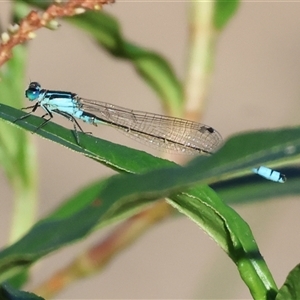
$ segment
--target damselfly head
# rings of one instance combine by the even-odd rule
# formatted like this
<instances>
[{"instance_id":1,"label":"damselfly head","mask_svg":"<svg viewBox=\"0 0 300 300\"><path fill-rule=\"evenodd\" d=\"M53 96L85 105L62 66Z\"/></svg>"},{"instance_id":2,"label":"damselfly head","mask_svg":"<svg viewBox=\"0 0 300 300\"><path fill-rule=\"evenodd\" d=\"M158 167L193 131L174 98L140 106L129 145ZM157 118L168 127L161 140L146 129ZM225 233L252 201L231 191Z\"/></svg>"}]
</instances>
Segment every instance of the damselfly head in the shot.
<instances>
[{"instance_id":1,"label":"damselfly head","mask_svg":"<svg viewBox=\"0 0 300 300\"><path fill-rule=\"evenodd\" d=\"M41 85L39 83L35 82L31 82L29 85L28 89L25 92L25 96L31 101L32 101L36 100L39 96L41 89Z\"/></svg>"}]
</instances>

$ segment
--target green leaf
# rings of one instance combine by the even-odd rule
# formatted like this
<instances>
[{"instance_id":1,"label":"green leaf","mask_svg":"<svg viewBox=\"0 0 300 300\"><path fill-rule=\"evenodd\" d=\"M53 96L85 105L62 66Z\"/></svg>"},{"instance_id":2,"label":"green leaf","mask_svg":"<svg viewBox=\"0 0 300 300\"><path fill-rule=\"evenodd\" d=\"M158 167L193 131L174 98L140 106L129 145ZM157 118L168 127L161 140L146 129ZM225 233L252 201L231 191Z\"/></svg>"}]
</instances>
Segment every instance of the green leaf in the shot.
<instances>
[{"instance_id":1,"label":"green leaf","mask_svg":"<svg viewBox=\"0 0 300 300\"><path fill-rule=\"evenodd\" d=\"M89 234L93 228L99 224L99 220L102 216L103 222L100 224L110 221L132 214L149 202L140 200L130 204L125 203L123 207L112 202L108 202L104 205L101 201L100 209L96 209L99 204L99 193L106 182L95 183L74 196L66 205L55 212L46 219L36 224L27 235L16 243L0 253L0 281L6 280L25 269L41 257L48 253ZM81 153L108 166L121 172L135 173L175 164L163 159L156 158L146 153L142 152L118 145L84 134L79 134L81 146L77 145L73 132L54 123L51 122L36 132L37 134L52 140ZM16 126L33 131L41 124L42 120L34 115L24 120L15 121L26 114L22 111L0 104L0 117ZM111 210L110 214L106 214L110 208Z\"/></svg>"},{"instance_id":2,"label":"green leaf","mask_svg":"<svg viewBox=\"0 0 300 300\"><path fill-rule=\"evenodd\" d=\"M11 286L6 283L7 284L2 284L0 288L0 300L43 300L44 298L38 296L32 293L21 291L15 289Z\"/></svg>"},{"instance_id":3,"label":"green leaf","mask_svg":"<svg viewBox=\"0 0 300 300\"><path fill-rule=\"evenodd\" d=\"M77 144L75 137L74 132L50 121L47 125L39 129L36 134L53 141L96 160L113 169L123 172L131 173L138 172L142 172L150 168L155 169L167 164L173 164L166 160L156 158L146 153L100 139L90 135L79 132L78 133L80 140L80 145ZM3 104L0 104L0 118L9 122L14 125L30 131L34 132L43 121L41 118L33 115L23 120L19 120L22 116L26 115L26 113Z\"/></svg>"},{"instance_id":4,"label":"green leaf","mask_svg":"<svg viewBox=\"0 0 300 300\"><path fill-rule=\"evenodd\" d=\"M206 186L198 185L216 182L223 179L241 176L250 172L252 167L267 163L277 165L298 160L300 152L300 128L290 128L270 131L252 132L233 137L217 153L210 157L197 157L184 168L163 160L155 158L145 153L113 144L85 134L80 134L80 141L84 148L77 145L71 131L51 122L36 133L60 143L118 170L131 173L144 172L148 169L153 168L150 172L139 175L119 175L106 180L99 189L95 188L90 195L90 200L70 214L65 211L61 210L57 216L53 215L37 224L23 239L3 251L0 256L0 273L6 278L14 266L18 271L26 267L45 254L88 234L94 227L120 216L132 213L135 207L141 207L161 197L171 197L170 203L204 228L229 255L237 265L242 277L250 288L252 294L261 296L275 291L276 287L264 261L260 254L250 230L247 225L234 211L219 200L215 193ZM0 116L10 122L25 114L10 107L0 105ZM17 122L17 126L33 130L42 122L39 118L32 116L30 118ZM197 183L198 186L188 190ZM43 236L42 241L37 238ZM80 195L84 197L84 192Z\"/></svg>"},{"instance_id":5,"label":"green leaf","mask_svg":"<svg viewBox=\"0 0 300 300\"><path fill-rule=\"evenodd\" d=\"M219 30L223 29L231 18L235 13L238 7L240 1L238 0L216 0L215 3L215 14L214 21L215 27Z\"/></svg>"},{"instance_id":6,"label":"green leaf","mask_svg":"<svg viewBox=\"0 0 300 300\"><path fill-rule=\"evenodd\" d=\"M90 205L100 205L99 195L107 183L107 179L101 179L85 187L65 201L54 211L47 217L47 220L54 220L58 219L67 218L79 212L87 206ZM115 205L112 202L109 214L104 214L100 224L95 223L97 226L97 228L106 226L111 223L123 220L137 213L149 205L149 201L144 201L140 199L137 201L125 203L122 203L122 205Z\"/></svg>"},{"instance_id":7,"label":"green leaf","mask_svg":"<svg viewBox=\"0 0 300 300\"><path fill-rule=\"evenodd\" d=\"M299 137L300 129L297 127L277 130L250 132L232 137L223 148L211 157L200 156L195 158L191 163L192 174L195 182L204 179L210 184L221 180L237 177L251 173L251 168L266 164L270 166L286 165L299 160L299 145L300 141ZM131 173L142 172L146 170L159 168L163 166L171 166L171 162L161 159L156 158L146 153L105 141L90 135L79 132L80 145L77 144L73 131L67 129L54 123L50 122L35 133L94 159L116 170ZM32 115L24 120L15 121L26 114L26 113L0 103L0 118L24 129L34 131L42 122L41 118Z\"/></svg>"},{"instance_id":8,"label":"green leaf","mask_svg":"<svg viewBox=\"0 0 300 300\"><path fill-rule=\"evenodd\" d=\"M277 297L276 295L276 300L296 300L300 299L300 265L298 264L289 274L284 284L279 290Z\"/></svg>"},{"instance_id":9,"label":"green leaf","mask_svg":"<svg viewBox=\"0 0 300 300\"><path fill-rule=\"evenodd\" d=\"M68 214L62 214L50 217L40 222L25 236L21 240L0 253L0 268L1 280L27 267L40 258L50 252L88 234L98 222L107 222L107 218L116 218L116 214L125 213L132 209L152 202L149 197L139 197L140 190L134 194L134 198L130 199L127 196L126 199L109 198L105 201L101 195L103 192L103 188L99 188L98 193L87 193L86 196L90 201L79 212L72 215ZM184 213L208 232L230 256L236 263L241 274L248 273L244 280L255 293L262 295L266 293L265 289L270 286L274 287L274 284L263 259L258 250L250 230L237 214L223 203L212 190L204 186L202 187L194 188L182 194L172 196L171 204ZM113 178L107 181L104 187L115 179ZM123 186L117 186L120 191L125 190ZM134 193L135 186L131 186L132 193ZM264 283L260 277L263 274ZM155 191L153 191L153 197L155 197Z\"/></svg>"},{"instance_id":10,"label":"green leaf","mask_svg":"<svg viewBox=\"0 0 300 300\"><path fill-rule=\"evenodd\" d=\"M231 208L222 201L212 189L205 189L198 187L183 193L183 197L179 194L171 197L169 203L175 207L196 223L210 235L229 256L237 266L239 272L242 278L248 287L254 299L269 299L268 296L276 293L277 287L267 266L259 250L254 237L248 224Z\"/></svg>"},{"instance_id":11,"label":"green leaf","mask_svg":"<svg viewBox=\"0 0 300 300\"><path fill-rule=\"evenodd\" d=\"M88 135L80 134L80 141L86 148L78 146L71 131L53 123L49 123L36 133L50 138L107 165L119 170L127 172L144 172L151 167L152 171L145 174L133 176L115 176L105 181L99 188L95 185L90 193L82 192L81 197L91 198L79 206L72 213L62 210L37 224L22 240L3 251L0 257L2 264L0 268L2 274L7 277L13 265L18 270L26 267L45 254L86 235L96 226L118 217L133 213L134 209L152 202L157 198L169 196L172 204L204 228L229 255L237 265L242 277L248 285L252 294L261 296L276 290L273 280L261 256L248 226L232 209L227 206L206 186L199 186L189 190L185 190L195 184L213 183L221 179L239 176L250 172L251 168L266 163L277 164L298 159L300 146L300 128L295 128L249 133L231 138L220 151L210 157L197 157L187 167L183 168L141 152L104 141ZM0 116L10 121L25 114L1 104L0 109ZM32 130L41 123L40 119L33 116L17 123L17 125ZM156 170L164 165L168 168ZM44 238L39 241L40 235ZM146 160L148 164L142 165Z\"/></svg>"},{"instance_id":12,"label":"green leaf","mask_svg":"<svg viewBox=\"0 0 300 300\"><path fill-rule=\"evenodd\" d=\"M30 273L29 275L28 269L25 268L22 272L17 273L16 276L14 276L10 278L7 281L8 284L17 289L19 289L23 287L30 278Z\"/></svg>"},{"instance_id":13,"label":"green leaf","mask_svg":"<svg viewBox=\"0 0 300 300\"><path fill-rule=\"evenodd\" d=\"M235 136L229 139L221 149L216 153L209 157L200 156L191 161L186 168L175 166L171 168L157 170L147 174L144 179L142 174L137 176L141 177L143 182L147 182L147 187L151 188L151 183L156 184L156 173L168 180L161 181L160 189L162 193L166 190L170 193L170 188L175 187L174 192L176 192L176 186L184 186L188 187L196 183L210 183L251 173L251 169L264 164L275 165L291 163L299 160L300 154L300 127L276 130L251 132ZM153 178L151 181L147 181L148 175ZM120 177L120 182L126 177ZM115 189L112 193L119 192Z\"/></svg>"},{"instance_id":14,"label":"green leaf","mask_svg":"<svg viewBox=\"0 0 300 300\"><path fill-rule=\"evenodd\" d=\"M145 201L165 196L170 196L169 202L180 211L184 213L203 228L229 255L236 264L243 279L256 299L265 299L267 294L274 294L276 290L276 286L272 277L260 253L253 236L249 227L238 215L234 210L224 204L212 190L207 187L203 186L182 192L171 194L173 187L176 191L183 190L179 180L188 180L187 175L184 171L184 168L175 167L166 171L166 169L152 171L143 175L127 176L124 175L111 177L102 191L100 191L99 199L105 202L116 203L120 206L126 203L133 203L142 199ZM165 186L169 186L168 191Z\"/></svg>"},{"instance_id":15,"label":"green leaf","mask_svg":"<svg viewBox=\"0 0 300 300\"><path fill-rule=\"evenodd\" d=\"M91 204L87 206L79 212L67 218L59 219L42 220L38 223L22 238L18 242L3 250L0 254L0 282L18 273L29 266L35 261L41 257L67 244L85 236L97 223L100 216L106 213L111 204L112 203L105 203L101 201L101 205L95 204Z\"/></svg>"}]
</instances>

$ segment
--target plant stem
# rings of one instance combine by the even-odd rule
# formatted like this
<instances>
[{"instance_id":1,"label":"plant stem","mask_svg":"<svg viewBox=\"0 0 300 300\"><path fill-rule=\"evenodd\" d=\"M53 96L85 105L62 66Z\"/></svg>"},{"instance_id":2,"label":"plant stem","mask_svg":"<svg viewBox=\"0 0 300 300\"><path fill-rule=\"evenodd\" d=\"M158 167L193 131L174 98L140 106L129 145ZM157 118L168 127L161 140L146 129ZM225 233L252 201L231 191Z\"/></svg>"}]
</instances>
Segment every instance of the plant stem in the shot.
<instances>
[{"instance_id":1,"label":"plant stem","mask_svg":"<svg viewBox=\"0 0 300 300\"><path fill-rule=\"evenodd\" d=\"M192 1L190 5L190 41L188 49L188 62L185 89L186 117L193 120L197 120L201 117L204 107L208 89L211 79L214 48L216 33L213 24L215 1Z\"/></svg>"}]
</instances>

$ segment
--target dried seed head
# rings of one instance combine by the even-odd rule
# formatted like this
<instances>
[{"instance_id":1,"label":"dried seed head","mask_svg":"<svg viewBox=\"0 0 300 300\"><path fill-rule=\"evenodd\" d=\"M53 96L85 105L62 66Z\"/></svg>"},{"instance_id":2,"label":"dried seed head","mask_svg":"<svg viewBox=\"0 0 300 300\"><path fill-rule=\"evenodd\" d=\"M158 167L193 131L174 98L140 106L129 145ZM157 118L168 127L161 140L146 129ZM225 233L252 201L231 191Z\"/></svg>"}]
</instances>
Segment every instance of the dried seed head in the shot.
<instances>
[{"instance_id":1,"label":"dried seed head","mask_svg":"<svg viewBox=\"0 0 300 300\"><path fill-rule=\"evenodd\" d=\"M10 33L14 33L18 31L20 27L19 25L15 23L16 24L11 24L8 26L8 30Z\"/></svg>"},{"instance_id":2,"label":"dried seed head","mask_svg":"<svg viewBox=\"0 0 300 300\"><path fill-rule=\"evenodd\" d=\"M74 12L76 15L84 13L86 10L84 8L80 7L77 8L76 9L75 7Z\"/></svg>"},{"instance_id":3,"label":"dried seed head","mask_svg":"<svg viewBox=\"0 0 300 300\"><path fill-rule=\"evenodd\" d=\"M1 41L4 45L5 44L10 40L10 36L7 32L3 32L1 35Z\"/></svg>"},{"instance_id":4,"label":"dried seed head","mask_svg":"<svg viewBox=\"0 0 300 300\"><path fill-rule=\"evenodd\" d=\"M59 21L57 21L53 19L54 20L51 20L44 26L52 30L55 30L59 28L60 26L61 25L57 22Z\"/></svg>"},{"instance_id":5,"label":"dried seed head","mask_svg":"<svg viewBox=\"0 0 300 300\"><path fill-rule=\"evenodd\" d=\"M29 32L27 36L29 39L34 39L36 36L37 35L33 32Z\"/></svg>"}]
</instances>

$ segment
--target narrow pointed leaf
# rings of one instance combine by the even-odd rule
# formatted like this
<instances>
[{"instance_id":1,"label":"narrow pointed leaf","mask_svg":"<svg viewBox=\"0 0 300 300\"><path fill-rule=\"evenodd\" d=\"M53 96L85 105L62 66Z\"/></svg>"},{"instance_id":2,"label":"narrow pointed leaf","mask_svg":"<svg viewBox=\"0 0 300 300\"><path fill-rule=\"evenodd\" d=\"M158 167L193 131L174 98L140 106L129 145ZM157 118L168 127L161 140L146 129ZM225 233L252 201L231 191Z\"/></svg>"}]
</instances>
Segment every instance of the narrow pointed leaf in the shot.
<instances>
[{"instance_id":1,"label":"narrow pointed leaf","mask_svg":"<svg viewBox=\"0 0 300 300\"><path fill-rule=\"evenodd\" d=\"M43 300L44 298L38 296L32 293L27 292L18 290L7 284L2 284L0 287L0 299L3 300Z\"/></svg>"},{"instance_id":2,"label":"narrow pointed leaf","mask_svg":"<svg viewBox=\"0 0 300 300\"><path fill-rule=\"evenodd\" d=\"M295 300L300 299L300 264L298 264L289 274L284 284L280 289L276 298L276 300L284 300L288 299L291 300Z\"/></svg>"}]
</instances>

